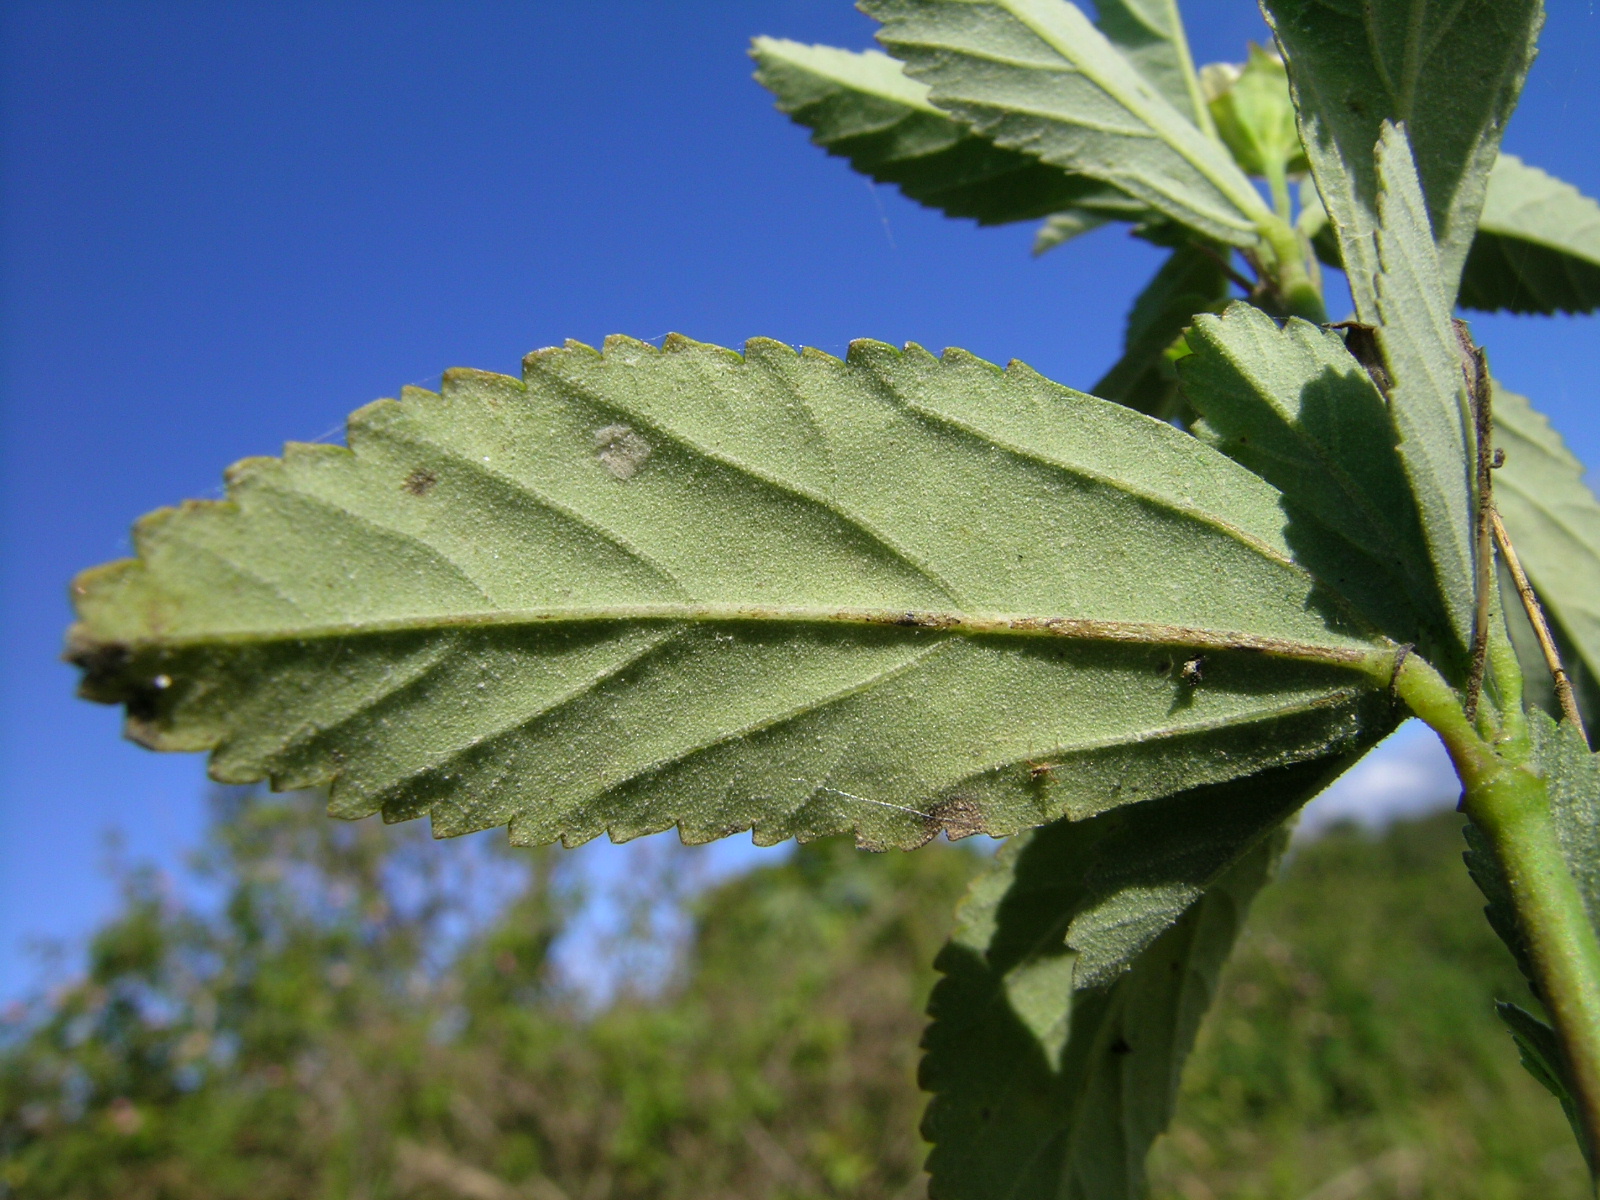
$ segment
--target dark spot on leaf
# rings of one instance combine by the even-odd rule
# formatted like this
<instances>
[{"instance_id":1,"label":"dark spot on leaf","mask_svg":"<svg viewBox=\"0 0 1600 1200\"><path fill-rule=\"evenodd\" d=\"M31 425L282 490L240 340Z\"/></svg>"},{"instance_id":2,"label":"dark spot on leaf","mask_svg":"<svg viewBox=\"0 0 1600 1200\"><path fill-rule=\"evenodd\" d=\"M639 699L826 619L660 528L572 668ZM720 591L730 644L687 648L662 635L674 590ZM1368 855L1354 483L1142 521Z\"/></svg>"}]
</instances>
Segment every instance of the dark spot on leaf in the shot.
<instances>
[{"instance_id":1,"label":"dark spot on leaf","mask_svg":"<svg viewBox=\"0 0 1600 1200\"><path fill-rule=\"evenodd\" d=\"M1366 371L1382 395L1388 400L1392 384L1376 338L1376 327L1359 322L1349 321L1332 324L1331 328L1341 331L1347 349Z\"/></svg>"},{"instance_id":2,"label":"dark spot on leaf","mask_svg":"<svg viewBox=\"0 0 1600 1200\"><path fill-rule=\"evenodd\" d=\"M1119 1036L1111 1043L1109 1048L1111 1053L1119 1056L1128 1054L1132 1052L1132 1047L1123 1037Z\"/></svg>"},{"instance_id":3,"label":"dark spot on leaf","mask_svg":"<svg viewBox=\"0 0 1600 1200\"><path fill-rule=\"evenodd\" d=\"M421 497L431 491L438 481L438 477L436 473L428 469L419 467L409 474L402 485L404 490L415 496Z\"/></svg>"},{"instance_id":4,"label":"dark spot on leaf","mask_svg":"<svg viewBox=\"0 0 1600 1200\"><path fill-rule=\"evenodd\" d=\"M985 827L981 807L972 800L961 798L952 798L933 805L926 816L934 832L943 831L952 841L983 832Z\"/></svg>"}]
</instances>

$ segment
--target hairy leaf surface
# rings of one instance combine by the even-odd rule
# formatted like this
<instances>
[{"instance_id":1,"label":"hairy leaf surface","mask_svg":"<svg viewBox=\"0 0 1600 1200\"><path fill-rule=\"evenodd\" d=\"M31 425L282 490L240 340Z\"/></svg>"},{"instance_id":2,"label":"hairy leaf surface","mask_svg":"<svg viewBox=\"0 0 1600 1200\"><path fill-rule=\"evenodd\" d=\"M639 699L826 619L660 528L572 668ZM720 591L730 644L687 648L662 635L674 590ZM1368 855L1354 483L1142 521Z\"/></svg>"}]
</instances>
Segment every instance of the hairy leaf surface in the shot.
<instances>
[{"instance_id":1,"label":"hairy leaf surface","mask_svg":"<svg viewBox=\"0 0 1600 1200\"><path fill-rule=\"evenodd\" d=\"M1229 281L1219 254L1199 246L1187 245L1175 250L1136 299L1129 315L1122 358L1092 387L1093 395L1120 402L1142 412L1166 418L1173 410L1177 389L1177 370L1167 353L1196 315L1221 306L1229 295Z\"/></svg>"},{"instance_id":2,"label":"hairy leaf surface","mask_svg":"<svg viewBox=\"0 0 1600 1200\"><path fill-rule=\"evenodd\" d=\"M1214 445L1282 490L1294 520L1288 533L1298 558L1338 581L1343 591L1360 605L1365 617L1398 641L1418 644L1430 659L1460 662L1467 646L1457 640L1437 583L1386 399L1337 333L1295 318L1282 326L1253 306L1235 302L1221 316L1199 315L1186 338L1192 352L1178 363L1186 395L1215 437Z\"/></svg>"},{"instance_id":3,"label":"hairy leaf surface","mask_svg":"<svg viewBox=\"0 0 1600 1200\"><path fill-rule=\"evenodd\" d=\"M1492 311L1502 309L1520 313L1593 312L1600 303L1600 205L1568 184L1508 154L1501 154L1491 174L1483 210L1462 278L1459 302L1463 307Z\"/></svg>"},{"instance_id":4,"label":"hairy leaf surface","mask_svg":"<svg viewBox=\"0 0 1600 1200\"><path fill-rule=\"evenodd\" d=\"M1566 650L1576 652L1588 678L1600 677L1600 502L1584 481L1584 468L1545 418L1524 397L1497 387L1494 397L1496 447L1505 450L1505 463L1494 475L1494 496L1520 559L1548 614L1560 625ZM1529 664L1527 673L1538 679L1547 674L1542 659ZM1512 592L1504 598L1507 607L1520 604Z\"/></svg>"},{"instance_id":5,"label":"hairy leaf surface","mask_svg":"<svg viewBox=\"0 0 1600 1200\"><path fill-rule=\"evenodd\" d=\"M1086 821L1057 823L1010 840L958 912L957 929L935 964L944 973L931 998L921 1082L933 1095L922 1132L933 1144L930 1194L943 1200L989 1197L1131 1200L1142 1195L1147 1148L1170 1118L1179 1073L1248 904L1276 861L1281 823L1353 759L1304 764L1127 808Z\"/></svg>"},{"instance_id":6,"label":"hairy leaf surface","mask_svg":"<svg viewBox=\"0 0 1600 1200\"><path fill-rule=\"evenodd\" d=\"M774 94L779 109L813 133L812 141L832 154L846 158L856 170L879 182L896 185L911 199L955 217L973 218L986 226L1042 217L1069 209L1096 214L1101 221L1146 213L1146 206L1094 179L1069 173L1029 155L996 146L929 102L927 86L906 76L898 62L879 52L860 53L769 38L756 38L750 50L759 67L755 78Z\"/></svg>"},{"instance_id":7,"label":"hairy leaf surface","mask_svg":"<svg viewBox=\"0 0 1600 1200\"><path fill-rule=\"evenodd\" d=\"M1376 237L1379 271L1375 282L1378 340L1391 382L1391 412L1400 437L1398 447L1421 516L1439 590L1459 644L1470 645L1474 605L1472 533L1473 428L1459 339L1451 319L1451 289L1445 284L1430 234L1427 213L1406 134L1397 126L1385 126L1378 148L1379 226Z\"/></svg>"},{"instance_id":8,"label":"hairy leaf surface","mask_svg":"<svg viewBox=\"0 0 1600 1200\"><path fill-rule=\"evenodd\" d=\"M1175 0L1096 0L1097 27L1147 81L1154 85L1172 106L1205 132L1213 132L1212 119L1195 70L1182 19Z\"/></svg>"},{"instance_id":9,"label":"hairy leaf surface","mask_svg":"<svg viewBox=\"0 0 1600 1200\"><path fill-rule=\"evenodd\" d=\"M1263 201L1224 147L1176 109L1076 7L1061 0L864 0L862 8L883 23L878 39L905 64L908 73L930 86L930 100L1000 146L1018 150L1063 169L1100 180L1210 238L1238 246L1257 241L1257 220L1268 214Z\"/></svg>"},{"instance_id":10,"label":"hairy leaf surface","mask_svg":"<svg viewBox=\"0 0 1600 1200\"><path fill-rule=\"evenodd\" d=\"M854 343L847 361L757 340L742 355L675 337L661 350L619 337L602 354L577 344L528 356L523 379L451 371L439 396L414 389L353 416L346 448L292 445L283 459L250 459L231 470L228 500L153 513L135 531L139 556L80 576L72 648L91 698L127 703L132 734L156 748L212 750L216 778L331 787L335 812L431 817L441 835L508 823L519 842L635 835L674 825L694 841L753 827L762 842L851 830L867 846L913 845L936 833L1007 832L1330 752L1388 718L1389 648L1346 618L1344 602L1290 559L1278 493L1226 458L1162 423L1051 383L1019 364L1003 371L968 355Z\"/></svg>"},{"instance_id":11,"label":"hairy leaf surface","mask_svg":"<svg viewBox=\"0 0 1600 1200\"><path fill-rule=\"evenodd\" d=\"M1543 14L1541 0L1460 0L1446 5L1423 0L1265 0L1264 6L1288 62L1304 142L1326 209L1339 237L1360 319L1376 324L1373 279L1380 267L1373 234L1379 223L1380 183L1373 156L1383 122L1406 123L1427 201L1426 215L1439 247L1441 280L1452 298L1477 227L1488 175L1532 58Z\"/></svg>"}]
</instances>

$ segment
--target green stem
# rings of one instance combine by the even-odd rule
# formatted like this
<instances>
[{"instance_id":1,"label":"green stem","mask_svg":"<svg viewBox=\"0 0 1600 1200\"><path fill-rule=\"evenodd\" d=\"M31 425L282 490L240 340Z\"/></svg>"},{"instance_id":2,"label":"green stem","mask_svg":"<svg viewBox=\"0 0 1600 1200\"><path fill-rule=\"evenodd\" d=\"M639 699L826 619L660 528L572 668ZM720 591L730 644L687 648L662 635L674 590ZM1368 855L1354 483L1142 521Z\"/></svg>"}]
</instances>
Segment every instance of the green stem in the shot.
<instances>
[{"instance_id":1,"label":"green stem","mask_svg":"<svg viewBox=\"0 0 1600 1200\"><path fill-rule=\"evenodd\" d=\"M1258 227L1275 260L1273 272L1277 286L1290 313L1318 324L1326 323L1328 319L1321 292L1307 267L1300 240L1292 227L1286 220L1273 216L1259 222Z\"/></svg>"},{"instance_id":2,"label":"green stem","mask_svg":"<svg viewBox=\"0 0 1600 1200\"><path fill-rule=\"evenodd\" d=\"M1505 877L1535 977L1537 992L1551 1019L1566 1056L1570 1083L1591 1147L1600 1147L1600 944L1560 848L1544 780L1526 768L1506 760L1481 738L1465 715L1457 695L1429 664L1410 654L1396 674L1395 687L1402 700L1441 736L1464 786L1463 809L1487 839Z\"/></svg>"}]
</instances>

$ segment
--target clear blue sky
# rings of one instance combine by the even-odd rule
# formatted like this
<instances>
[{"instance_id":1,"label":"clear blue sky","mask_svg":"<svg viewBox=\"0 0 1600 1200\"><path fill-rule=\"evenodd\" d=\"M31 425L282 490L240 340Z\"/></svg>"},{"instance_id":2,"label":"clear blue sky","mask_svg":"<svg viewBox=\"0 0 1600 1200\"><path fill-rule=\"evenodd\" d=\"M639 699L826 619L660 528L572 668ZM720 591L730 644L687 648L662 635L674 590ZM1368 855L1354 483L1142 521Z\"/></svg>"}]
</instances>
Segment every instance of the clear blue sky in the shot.
<instances>
[{"instance_id":1,"label":"clear blue sky","mask_svg":"<svg viewBox=\"0 0 1600 1200\"><path fill-rule=\"evenodd\" d=\"M595 343L612 331L653 339L671 330L730 345L759 334L839 352L854 336L961 346L994 360L1022 359L1060 381L1087 387L1115 357L1125 309L1158 254L1109 229L1033 262L1026 227L984 231L925 212L814 150L750 79L745 43L755 32L864 48L873 26L841 0L568 3L9 2L0 9L0 380L3 391L3 662L0 697L0 995L13 995L25 979L27 937L80 938L113 902L98 869L106 830L121 830L131 854L173 863L200 827L201 760L148 754L118 739L118 713L74 701L72 672L56 661L73 572L128 551L127 526L140 512L187 497L216 495L223 466L293 439L337 438L344 413L457 364L514 372L524 351L572 337ZM1592 0L1553 0L1542 52L1506 147L1600 196L1600 20ZM1478 320L1499 375L1548 411L1587 461L1600 462L1595 321ZM1250 0L1189 0L1197 57L1237 59L1265 31Z\"/></svg>"}]
</instances>

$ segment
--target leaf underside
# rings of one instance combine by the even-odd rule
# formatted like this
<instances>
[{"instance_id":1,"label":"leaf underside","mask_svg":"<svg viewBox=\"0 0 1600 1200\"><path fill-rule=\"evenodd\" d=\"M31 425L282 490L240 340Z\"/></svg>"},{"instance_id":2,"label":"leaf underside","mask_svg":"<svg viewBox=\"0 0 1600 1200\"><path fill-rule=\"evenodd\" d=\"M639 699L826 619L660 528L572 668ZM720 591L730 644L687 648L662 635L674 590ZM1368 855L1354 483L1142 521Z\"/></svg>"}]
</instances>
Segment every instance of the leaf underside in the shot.
<instances>
[{"instance_id":1,"label":"leaf underside","mask_svg":"<svg viewBox=\"0 0 1600 1200\"><path fill-rule=\"evenodd\" d=\"M772 92L781 111L812 132L813 142L877 182L895 185L909 198L952 216L991 225L1044 217L1069 209L1096 214L1100 219L1135 218L1147 211L1144 205L1096 180L1066 172L1024 153L999 147L931 104L926 86L906 76L896 61L879 52L860 53L769 38L756 38L750 51L758 64L757 80Z\"/></svg>"},{"instance_id":2,"label":"leaf underside","mask_svg":"<svg viewBox=\"0 0 1600 1200\"><path fill-rule=\"evenodd\" d=\"M928 85L930 101L999 146L1021 151L1068 172L1098 179L1207 237L1231 245L1252 246L1265 205L1221 143L1203 133L1074 6L1061 0L863 0L861 8L884 24L877 37L914 78Z\"/></svg>"},{"instance_id":3,"label":"leaf underside","mask_svg":"<svg viewBox=\"0 0 1600 1200\"><path fill-rule=\"evenodd\" d=\"M1465 0L1448 6L1421 0L1371 0L1362 4L1316 0L1266 0L1264 5L1288 64L1304 143L1325 208L1338 235L1360 319L1377 325L1372 282L1380 267L1372 235L1381 223L1374 153L1383 123L1406 123L1427 205L1426 217L1439 246L1441 279L1453 298L1483 204L1487 177L1532 58L1543 15L1541 0Z\"/></svg>"},{"instance_id":4,"label":"leaf underside","mask_svg":"<svg viewBox=\"0 0 1600 1200\"><path fill-rule=\"evenodd\" d=\"M1446 284L1430 233L1428 216L1406 133L1401 127L1384 126L1377 153L1380 224L1375 241L1379 270L1375 280L1377 339L1392 385L1390 396L1393 421L1400 436L1398 450L1418 506L1439 589L1458 643L1470 646L1475 594L1472 541L1473 433L1460 341L1451 318L1453 287Z\"/></svg>"},{"instance_id":5,"label":"leaf underside","mask_svg":"<svg viewBox=\"0 0 1600 1200\"><path fill-rule=\"evenodd\" d=\"M1150 1143L1169 1121L1181 1067L1250 900L1269 874L1281 847L1281 823L1352 761L1354 756L1299 765L1126 808L1084 822L1061 822L1011 839L958 912L957 930L935 965L945 974L933 992L920 1082L934 1094L922 1131L932 1143L930 1194L940 1200L976 1200L988 1197L1130 1200L1143 1194L1144 1162Z\"/></svg>"},{"instance_id":6,"label":"leaf underside","mask_svg":"<svg viewBox=\"0 0 1600 1200\"><path fill-rule=\"evenodd\" d=\"M1019 364L1004 371L969 355L855 342L847 360L757 340L742 355L675 337L662 350L623 338L529 355L523 379L453 370L439 395L415 389L354 414L345 447L291 446L283 459L250 459L230 471L228 500L153 513L135 531L139 556L80 576L71 648L90 698L127 704L132 735L158 749L211 750L215 778L330 788L338 815L430 816L441 836L507 823L518 842L636 836L675 825L693 842L752 828L761 843L850 831L867 847L913 846L938 833L1004 833L1340 750L1389 719L1387 642L1363 632L1343 599L1290 560L1279 494L1225 457L1162 423L1051 383Z\"/></svg>"},{"instance_id":7,"label":"leaf underside","mask_svg":"<svg viewBox=\"0 0 1600 1200\"><path fill-rule=\"evenodd\" d=\"M1548 314L1556 312L1588 313L1600 306L1600 204L1563 182L1509 154L1501 154L1491 174L1483 211L1462 278L1459 302L1465 308Z\"/></svg>"},{"instance_id":8,"label":"leaf underside","mask_svg":"<svg viewBox=\"0 0 1600 1200\"><path fill-rule=\"evenodd\" d=\"M1187 399L1204 419L1212 444L1283 491L1292 519L1288 534L1299 560L1338 582L1367 619L1396 641L1417 645L1430 661L1462 667L1468 647L1453 634L1449 611L1441 597L1386 398L1335 332L1292 317L1284 326L1250 305L1235 302L1220 316L1199 316L1186 338L1192 352L1178 363Z\"/></svg>"}]
</instances>

